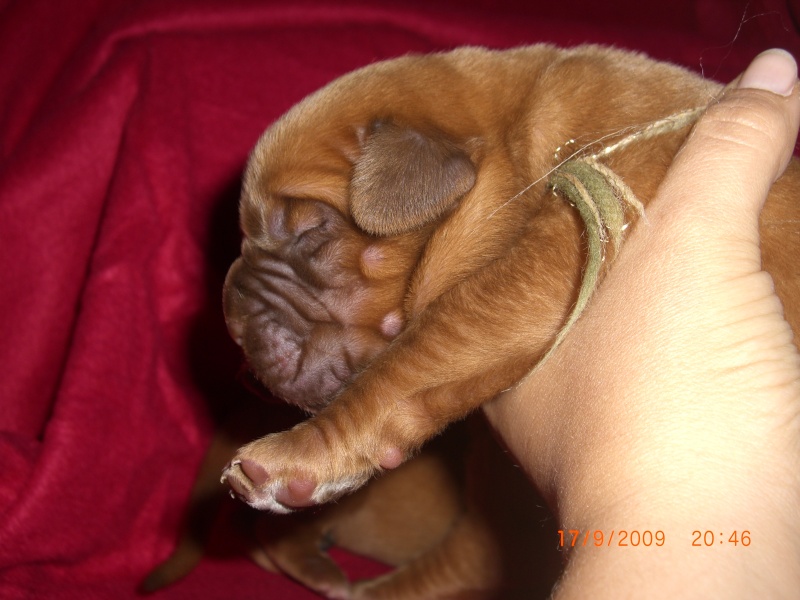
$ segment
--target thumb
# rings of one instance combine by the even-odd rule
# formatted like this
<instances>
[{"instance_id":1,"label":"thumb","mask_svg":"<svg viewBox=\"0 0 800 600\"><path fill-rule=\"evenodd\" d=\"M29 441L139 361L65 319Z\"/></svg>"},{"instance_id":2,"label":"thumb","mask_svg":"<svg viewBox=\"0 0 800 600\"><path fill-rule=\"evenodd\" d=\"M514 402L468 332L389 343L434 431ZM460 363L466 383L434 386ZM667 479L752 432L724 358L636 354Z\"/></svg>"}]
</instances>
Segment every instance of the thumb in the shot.
<instances>
[{"instance_id":1,"label":"thumb","mask_svg":"<svg viewBox=\"0 0 800 600\"><path fill-rule=\"evenodd\" d=\"M800 123L800 96L797 91L797 65L791 55L782 50L769 50L756 57L748 68L704 114L675 160L660 190L681 200L680 212L705 228L712 224L720 227L719 234L746 234L756 240L758 215L771 186L785 169L791 157Z\"/></svg>"}]
</instances>

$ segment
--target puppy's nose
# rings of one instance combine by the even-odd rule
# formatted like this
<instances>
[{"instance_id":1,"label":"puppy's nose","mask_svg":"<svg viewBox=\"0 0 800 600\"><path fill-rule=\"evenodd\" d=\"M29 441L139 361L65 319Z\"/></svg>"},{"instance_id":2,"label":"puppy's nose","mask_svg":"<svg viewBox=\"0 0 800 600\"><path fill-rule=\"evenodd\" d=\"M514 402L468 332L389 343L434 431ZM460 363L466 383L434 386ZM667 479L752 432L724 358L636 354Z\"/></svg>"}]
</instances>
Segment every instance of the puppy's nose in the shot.
<instances>
[{"instance_id":1,"label":"puppy's nose","mask_svg":"<svg viewBox=\"0 0 800 600\"><path fill-rule=\"evenodd\" d=\"M228 329L231 336L235 343L240 347L242 346L243 342L243 327L240 322L236 321L237 322L228 323Z\"/></svg>"}]
</instances>

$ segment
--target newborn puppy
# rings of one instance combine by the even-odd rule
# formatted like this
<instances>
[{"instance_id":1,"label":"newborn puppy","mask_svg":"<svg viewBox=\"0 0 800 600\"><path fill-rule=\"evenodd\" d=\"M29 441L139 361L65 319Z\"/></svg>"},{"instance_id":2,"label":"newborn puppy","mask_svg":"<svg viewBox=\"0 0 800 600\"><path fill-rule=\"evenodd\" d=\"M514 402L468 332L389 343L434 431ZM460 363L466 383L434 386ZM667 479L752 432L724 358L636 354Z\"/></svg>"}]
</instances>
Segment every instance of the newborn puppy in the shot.
<instances>
[{"instance_id":1,"label":"newborn puppy","mask_svg":"<svg viewBox=\"0 0 800 600\"><path fill-rule=\"evenodd\" d=\"M241 447L222 475L237 495L253 507L279 512L329 501L359 488L376 473L398 467L429 439L521 379L550 348L577 297L586 256L582 221L573 207L546 187L548 173L575 152L598 150L659 119L712 102L722 88L679 68L620 51L587 46L564 51L546 45L499 52L470 48L444 54L406 57L370 66L340 78L294 107L262 135L250 158L241 199L242 249L225 282L224 305L228 327L257 377L278 396L307 410L313 417L290 430L264 437ZM764 266L773 276L789 320L796 332L800 321L798 165L794 162L772 192L762 215ZM667 134L634 142L602 159L644 203L652 196L688 130L688 126ZM498 583L487 573L463 589L490 589ZM466 525L463 540L478 534ZM451 577L449 595L460 591ZM449 540L452 552L464 547Z\"/></svg>"}]
</instances>

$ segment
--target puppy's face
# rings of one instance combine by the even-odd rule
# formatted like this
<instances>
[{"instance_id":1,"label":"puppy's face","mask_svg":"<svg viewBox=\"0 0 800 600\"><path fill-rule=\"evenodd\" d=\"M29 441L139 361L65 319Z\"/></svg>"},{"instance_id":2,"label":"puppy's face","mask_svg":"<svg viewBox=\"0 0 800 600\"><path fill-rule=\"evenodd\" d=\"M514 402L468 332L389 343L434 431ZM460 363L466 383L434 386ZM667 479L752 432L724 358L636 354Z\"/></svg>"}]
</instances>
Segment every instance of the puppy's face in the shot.
<instances>
[{"instance_id":1,"label":"puppy's face","mask_svg":"<svg viewBox=\"0 0 800 600\"><path fill-rule=\"evenodd\" d=\"M323 139L302 127L289 128L283 120L266 132L253 153L245 177L240 209L243 238L240 258L231 266L224 288L224 311L230 334L242 348L252 372L275 395L314 414L320 409L403 330L404 300L420 251L433 226L475 182L471 164L465 155L441 135L432 136L382 120L374 120L366 126L354 125L335 132L319 132Z\"/></svg>"},{"instance_id":2,"label":"puppy's face","mask_svg":"<svg viewBox=\"0 0 800 600\"><path fill-rule=\"evenodd\" d=\"M355 370L364 365L384 347L393 333L391 327L383 327L378 315L365 315L357 309L369 296L369 287L361 271L362 256L368 245L367 240L352 229L335 209L317 200L288 200L277 196L266 216L268 230L257 236L246 236L242 245L241 256L231 267L225 284L224 307L227 324L232 337L239 343L253 372L274 394L311 412L317 411L349 380Z\"/></svg>"}]
</instances>

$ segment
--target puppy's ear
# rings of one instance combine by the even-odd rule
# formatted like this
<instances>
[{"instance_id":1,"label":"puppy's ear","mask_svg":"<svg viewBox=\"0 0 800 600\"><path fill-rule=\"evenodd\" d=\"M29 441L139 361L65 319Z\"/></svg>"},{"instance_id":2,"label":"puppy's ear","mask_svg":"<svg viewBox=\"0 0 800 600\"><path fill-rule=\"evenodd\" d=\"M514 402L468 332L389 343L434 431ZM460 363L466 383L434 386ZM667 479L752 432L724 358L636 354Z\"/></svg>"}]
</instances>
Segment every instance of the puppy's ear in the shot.
<instances>
[{"instance_id":1,"label":"puppy's ear","mask_svg":"<svg viewBox=\"0 0 800 600\"><path fill-rule=\"evenodd\" d=\"M379 120L367 131L361 155L356 162L350 189L351 213L357 225L368 233L379 235L396 235L411 231L433 221L449 210L475 184L475 168L466 153L444 137L427 135L410 128Z\"/></svg>"}]
</instances>

